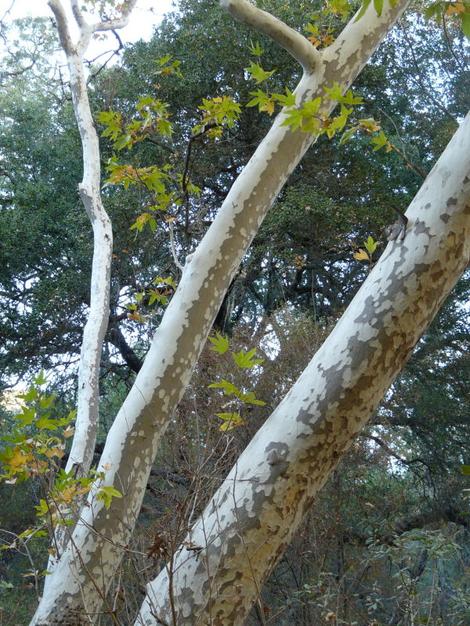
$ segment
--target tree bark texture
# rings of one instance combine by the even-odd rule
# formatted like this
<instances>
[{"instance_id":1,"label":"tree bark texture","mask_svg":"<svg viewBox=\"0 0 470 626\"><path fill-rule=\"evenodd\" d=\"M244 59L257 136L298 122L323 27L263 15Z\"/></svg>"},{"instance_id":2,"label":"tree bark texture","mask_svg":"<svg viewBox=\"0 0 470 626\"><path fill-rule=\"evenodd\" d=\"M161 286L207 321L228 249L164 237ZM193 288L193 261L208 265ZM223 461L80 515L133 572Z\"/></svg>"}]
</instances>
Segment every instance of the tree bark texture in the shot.
<instances>
[{"instance_id":1,"label":"tree bark texture","mask_svg":"<svg viewBox=\"0 0 470 626\"><path fill-rule=\"evenodd\" d=\"M173 578L178 624L241 624L259 591L260 584L283 551L306 508L361 426L366 422L468 260L468 160L470 151L461 128L409 209L410 225L404 242L391 244L329 339L265 427L260 430L191 533L191 540L203 549L199 556L180 549ZM187 258L181 282L166 312L137 378L110 430L98 469L105 472L105 480L92 491L67 547L48 582L47 590L31 624L86 624L102 610L103 599L133 531L159 441L187 385L225 293L240 262L266 214L291 172L314 141L314 137L282 125L285 115L282 111L229 193L210 229L191 258ZM260 10L251 19L252 5L243 0L222 2L239 19L250 23L283 44L304 67L304 74L295 92L297 103L322 96L322 113L330 113L336 104L325 96L324 88L338 82L345 91L408 4L406 0L392 6L386 2L380 17L371 4L362 19L353 19L330 47L311 56L288 28ZM155 613L169 624L168 583L163 573L150 587L138 624L158 624ZM98 488L113 484L124 496L113 499L109 510L95 497ZM462 128L469 134L468 117Z\"/></svg>"},{"instance_id":2,"label":"tree bark texture","mask_svg":"<svg viewBox=\"0 0 470 626\"><path fill-rule=\"evenodd\" d=\"M151 583L136 626L155 626L160 623L174 624L173 613L178 625L242 625L252 605L258 597L264 580L286 548L317 493L374 411L470 260L470 112L426 180L407 211L409 223L404 241L391 242L337 325L288 394L255 436L209 504L173 560L171 595L168 571L164 571ZM187 550L188 544L202 549Z\"/></svg>"}]
</instances>

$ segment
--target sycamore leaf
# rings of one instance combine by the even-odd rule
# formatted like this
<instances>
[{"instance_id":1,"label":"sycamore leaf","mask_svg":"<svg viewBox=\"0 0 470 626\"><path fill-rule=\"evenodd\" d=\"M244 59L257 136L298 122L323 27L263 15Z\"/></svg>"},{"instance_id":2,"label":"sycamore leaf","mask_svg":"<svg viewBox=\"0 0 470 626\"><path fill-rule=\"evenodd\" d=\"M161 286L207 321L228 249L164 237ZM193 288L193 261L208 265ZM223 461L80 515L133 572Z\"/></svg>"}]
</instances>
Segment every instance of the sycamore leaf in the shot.
<instances>
[{"instance_id":1,"label":"sycamore leaf","mask_svg":"<svg viewBox=\"0 0 470 626\"><path fill-rule=\"evenodd\" d=\"M10 471L15 472L26 469L28 464L32 462L33 458L32 454L28 452L24 452L20 447L16 447L13 452L11 456L8 460L8 464Z\"/></svg>"},{"instance_id":2,"label":"sycamore leaf","mask_svg":"<svg viewBox=\"0 0 470 626\"><path fill-rule=\"evenodd\" d=\"M272 98L277 102L283 107L295 106L296 102L295 94L287 88L285 90L285 94L275 93L272 94Z\"/></svg>"},{"instance_id":3,"label":"sycamore leaf","mask_svg":"<svg viewBox=\"0 0 470 626\"><path fill-rule=\"evenodd\" d=\"M262 364L265 360L261 358L256 358L256 347L251 350L246 352L243 350L237 353L232 353L232 357L237 366L242 369L249 369Z\"/></svg>"},{"instance_id":4,"label":"sycamore leaf","mask_svg":"<svg viewBox=\"0 0 470 626\"><path fill-rule=\"evenodd\" d=\"M75 431L74 427L70 426L68 426L62 433L64 438L69 438L73 435Z\"/></svg>"},{"instance_id":5,"label":"sycamore leaf","mask_svg":"<svg viewBox=\"0 0 470 626\"><path fill-rule=\"evenodd\" d=\"M268 94L259 89L254 92L249 93L254 97L245 105L248 107L253 107L257 106L260 112L265 111L270 115L274 112L275 106L275 102L272 97Z\"/></svg>"},{"instance_id":6,"label":"sycamore leaf","mask_svg":"<svg viewBox=\"0 0 470 626\"><path fill-rule=\"evenodd\" d=\"M251 42L250 47L250 51L252 55L257 57L261 57L264 51L259 42L257 42L253 44L253 42Z\"/></svg>"},{"instance_id":7,"label":"sycamore leaf","mask_svg":"<svg viewBox=\"0 0 470 626\"><path fill-rule=\"evenodd\" d=\"M378 16L380 17L382 13L383 7L383 0L374 0L374 7Z\"/></svg>"},{"instance_id":8,"label":"sycamore leaf","mask_svg":"<svg viewBox=\"0 0 470 626\"><path fill-rule=\"evenodd\" d=\"M382 147L387 146L388 142L388 140L384 132L380 131L379 133L371 138L371 142L374 147L373 150L376 151L380 150Z\"/></svg>"},{"instance_id":9,"label":"sycamore leaf","mask_svg":"<svg viewBox=\"0 0 470 626\"><path fill-rule=\"evenodd\" d=\"M218 332L216 332L215 337L209 337L209 341L210 341L212 345L211 350L220 354L226 353L229 348L229 341L227 337L222 335Z\"/></svg>"},{"instance_id":10,"label":"sycamore leaf","mask_svg":"<svg viewBox=\"0 0 470 626\"><path fill-rule=\"evenodd\" d=\"M35 377L34 382L36 385L41 386L47 383L47 379L43 370L41 370L39 374Z\"/></svg>"},{"instance_id":11,"label":"sycamore leaf","mask_svg":"<svg viewBox=\"0 0 470 626\"><path fill-rule=\"evenodd\" d=\"M256 398L255 394L253 391L249 391L238 396L241 401L247 404L258 406L265 406L266 402L263 401Z\"/></svg>"},{"instance_id":12,"label":"sycamore leaf","mask_svg":"<svg viewBox=\"0 0 470 626\"><path fill-rule=\"evenodd\" d=\"M351 89L349 89L340 101L341 103L349 105L357 105L362 104L363 100L364 99L360 96L355 96Z\"/></svg>"},{"instance_id":13,"label":"sycamore leaf","mask_svg":"<svg viewBox=\"0 0 470 626\"><path fill-rule=\"evenodd\" d=\"M245 422L238 412L225 412L223 413L219 413L215 414L224 422L219 426L219 430L226 432L244 424Z\"/></svg>"},{"instance_id":14,"label":"sycamore leaf","mask_svg":"<svg viewBox=\"0 0 470 626\"><path fill-rule=\"evenodd\" d=\"M104 486L100 488L97 494L97 498L105 504L106 510L110 508L113 497L119 498L123 498L122 493L112 486Z\"/></svg>"},{"instance_id":15,"label":"sycamore leaf","mask_svg":"<svg viewBox=\"0 0 470 626\"><path fill-rule=\"evenodd\" d=\"M49 512L49 507L45 499L40 499L39 505L35 506L37 516L44 516L48 514Z\"/></svg>"},{"instance_id":16,"label":"sycamore leaf","mask_svg":"<svg viewBox=\"0 0 470 626\"><path fill-rule=\"evenodd\" d=\"M358 21L364 15L368 8L370 4L371 0L363 0L361 7L355 19L355 21Z\"/></svg>"},{"instance_id":17,"label":"sycamore leaf","mask_svg":"<svg viewBox=\"0 0 470 626\"><path fill-rule=\"evenodd\" d=\"M342 136L340 140L339 145L342 145L351 139L353 135L357 132L358 128L358 126L354 126L345 131Z\"/></svg>"},{"instance_id":18,"label":"sycamore leaf","mask_svg":"<svg viewBox=\"0 0 470 626\"><path fill-rule=\"evenodd\" d=\"M335 82L332 87L325 87L324 90L325 94L331 98L333 100L339 102L343 99L342 89L338 82Z\"/></svg>"},{"instance_id":19,"label":"sycamore leaf","mask_svg":"<svg viewBox=\"0 0 470 626\"><path fill-rule=\"evenodd\" d=\"M33 422L36 416L36 412L34 408L33 407L27 408L26 407L22 409L22 412L16 415L15 416L16 419L21 422L23 426L31 425Z\"/></svg>"},{"instance_id":20,"label":"sycamore leaf","mask_svg":"<svg viewBox=\"0 0 470 626\"><path fill-rule=\"evenodd\" d=\"M377 248L378 244L370 235L364 243L365 247L371 257Z\"/></svg>"},{"instance_id":21,"label":"sycamore leaf","mask_svg":"<svg viewBox=\"0 0 470 626\"><path fill-rule=\"evenodd\" d=\"M252 62L249 67L245 68L255 82L259 84L265 81L269 78L274 74L276 70L269 71L265 70L257 63Z\"/></svg>"},{"instance_id":22,"label":"sycamore leaf","mask_svg":"<svg viewBox=\"0 0 470 626\"><path fill-rule=\"evenodd\" d=\"M19 396L18 397L26 402L30 402L38 398L38 394L37 390L33 387L32 387L24 394L19 394Z\"/></svg>"},{"instance_id":23,"label":"sycamore leaf","mask_svg":"<svg viewBox=\"0 0 470 626\"><path fill-rule=\"evenodd\" d=\"M48 418L50 414L46 414L38 419L36 423L36 427L40 430L54 430L57 428L58 424L57 420Z\"/></svg>"},{"instance_id":24,"label":"sycamore leaf","mask_svg":"<svg viewBox=\"0 0 470 626\"><path fill-rule=\"evenodd\" d=\"M373 118L365 118L363 119L359 119L359 126L363 129L368 132L376 132L380 130L380 124Z\"/></svg>"},{"instance_id":25,"label":"sycamore leaf","mask_svg":"<svg viewBox=\"0 0 470 626\"><path fill-rule=\"evenodd\" d=\"M232 383L224 379L220 380L222 381L216 383L212 383L207 386L210 388L221 389L225 395L234 395L238 397L244 394Z\"/></svg>"},{"instance_id":26,"label":"sycamore leaf","mask_svg":"<svg viewBox=\"0 0 470 626\"><path fill-rule=\"evenodd\" d=\"M355 260L362 261L369 261L370 259L369 255L368 254L365 250L361 249L359 249L359 251L354 253L353 256Z\"/></svg>"},{"instance_id":27,"label":"sycamore leaf","mask_svg":"<svg viewBox=\"0 0 470 626\"><path fill-rule=\"evenodd\" d=\"M466 13L461 15L461 24L462 30L465 36L470 39L470 11L469 9Z\"/></svg>"},{"instance_id":28,"label":"sycamore leaf","mask_svg":"<svg viewBox=\"0 0 470 626\"><path fill-rule=\"evenodd\" d=\"M40 407L44 409L50 408L53 404L54 403L56 398L55 394L50 394L52 395L46 395L40 398Z\"/></svg>"}]
</instances>

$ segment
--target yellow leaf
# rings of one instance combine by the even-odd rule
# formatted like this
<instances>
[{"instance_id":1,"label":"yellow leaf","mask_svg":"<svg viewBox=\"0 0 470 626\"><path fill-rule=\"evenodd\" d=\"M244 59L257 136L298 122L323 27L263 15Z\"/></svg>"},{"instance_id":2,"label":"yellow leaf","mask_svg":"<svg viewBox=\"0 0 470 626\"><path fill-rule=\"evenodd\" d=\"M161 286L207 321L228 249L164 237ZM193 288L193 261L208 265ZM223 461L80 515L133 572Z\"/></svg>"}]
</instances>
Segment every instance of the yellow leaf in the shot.
<instances>
[{"instance_id":1,"label":"yellow leaf","mask_svg":"<svg viewBox=\"0 0 470 626\"><path fill-rule=\"evenodd\" d=\"M458 3L449 4L447 8L445 14L448 16L461 14L459 13L465 13L465 7L463 3L461 2L456 2Z\"/></svg>"},{"instance_id":2,"label":"yellow leaf","mask_svg":"<svg viewBox=\"0 0 470 626\"><path fill-rule=\"evenodd\" d=\"M25 468L25 466L33 460L33 456L29 453L25 453L24 451L17 447L13 453L12 457L8 461L8 465L10 469L14 472Z\"/></svg>"},{"instance_id":3,"label":"yellow leaf","mask_svg":"<svg viewBox=\"0 0 470 626\"><path fill-rule=\"evenodd\" d=\"M54 447L47 450L46 449L45 455L46 457L51 459L55 456L61 459L64 455L64 450L58 447Z\"/></svg>"},{"instance_id":4,"label":"yellow leaf","mask_svg":"<svg viewBox=\"0 0 470 626\"><path fill-rule=\"evenodd\" d=\"M70 438L74 433L74 427L70 426L69 426L64 430L63 434L64 438Z\"/></svg>"},{"instance_id":5,"label":"yellow leaf","mask_svg":"<svg viewBox=\"0 0 470 626\"><path fill-rule=\"evenodd\" d=\"M367 252L363 249L359 249L359 251L354 253L353 256L355 260L362 261L368 261L371 259L370 258Z\"/></svg>"}]
</instances>

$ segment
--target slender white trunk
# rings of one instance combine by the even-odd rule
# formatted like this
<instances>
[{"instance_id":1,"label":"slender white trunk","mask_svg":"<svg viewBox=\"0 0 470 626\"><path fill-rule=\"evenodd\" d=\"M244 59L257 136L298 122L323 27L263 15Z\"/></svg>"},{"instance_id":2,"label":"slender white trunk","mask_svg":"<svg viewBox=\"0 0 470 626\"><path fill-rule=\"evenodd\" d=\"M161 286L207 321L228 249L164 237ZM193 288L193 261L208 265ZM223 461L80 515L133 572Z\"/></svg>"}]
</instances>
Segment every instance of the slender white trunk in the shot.
<instances>
[{"instance_id":1,"label":"slender white trunk","mask_svg":"<svg viewBox=\"0 0 470 626\"><path fill-rule=\"evenodd\" d=\"M84 56L91 35L100 25L91 26L86 23L76 0L71 0L72 10L80 31L77 42L73 43L63 6L60 0L50 0L49 5L56 19L60 40L67 59L73 106L82 144L83 176L79 188L79 193L93 229L93 252L90 288L90 303L87 321L84 328L79 363L77 393L77 411L74 437L65 470L79 477L87 475L93 459L99 415L99 378L102 347L109 320L109 301L112 255L113 238L111 222L103 206L101 198L101 177L99 140L94 123L89 101L84 66ZM54 540L54 553L49 560L48 571L53 572L69 537L68 530L58 526ZM48 594L49 578L46 578L44 592Z\"/></svg>"}]
</instances>

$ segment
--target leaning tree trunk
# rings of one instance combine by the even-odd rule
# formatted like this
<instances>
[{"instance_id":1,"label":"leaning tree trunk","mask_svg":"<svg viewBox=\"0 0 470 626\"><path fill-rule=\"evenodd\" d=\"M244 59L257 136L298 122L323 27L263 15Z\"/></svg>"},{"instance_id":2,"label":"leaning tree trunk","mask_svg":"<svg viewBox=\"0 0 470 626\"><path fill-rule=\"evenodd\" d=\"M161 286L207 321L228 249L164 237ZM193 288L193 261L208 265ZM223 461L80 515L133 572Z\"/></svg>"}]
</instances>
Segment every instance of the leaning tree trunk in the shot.
<instances>
[{"instance_id":1,"label":"leaning tree trunk","mask_svg":"<svg viewBox=\"0 0 470 626\"><path fill-rule=\"evenodd\" d=\"M466 263L464 207L468 199L468 164L461 132L442 158L450 164L453 151L460 156L447 174L436 168L410 210L411 228L404 243L392 245L324 348L291 393L250 445L250 468L241 459L191 535L203 550L198 556L179 551L174 592L178 624L241 623L258 590L258 586L281 553L317 489L324 481L355 433L367 419ZM133 531L159 441L189 381L193 369L232 277L266 214L287 179L315 138L282 125L286 115L283 111L235 183L208 232L191 259L187 259L181 282L164 316L142 368L109 433L99 467L105 474L103 481L96 485L49 582L32 624L86 624L97 619L107 591ZM323 91L337 83L346 90L406 6L408 0L386 5L379 17L371 3L361 20L352 20L332 45L318 53L301 35L244 0L222 0L233 15L274 38L300 62L305 72L295 92L297 104L321 96L324 115L336 106ZM152 606L168 619L168 587L164 574L151 588L139 621L158 624ZM114 498L108 511L96 496L97 490L109 484L122 492L123 498ZM274 536L271 547L266 542L266 533Z\"/></svg>"},{"instance_id":2,"label":"leaning tree trunk","mask_svg":"<svg viewBox=\"0 0 470 626\"><path fill-rule=\"evenodd\" d=\"M470 260L470 112L426 180L407 211L409 226L404 241L391 242L333 331L287 395L256 435L239 459L172 560L172 571L165 569L151 584L135 626L155 626L159 624L233 626L242 625L253 603L258 597L264 580L286 548L312 501L358 433L374 412L393 380L403 367L416 344Z\"/></svg>"}]
</instances>

